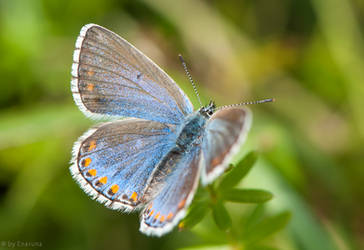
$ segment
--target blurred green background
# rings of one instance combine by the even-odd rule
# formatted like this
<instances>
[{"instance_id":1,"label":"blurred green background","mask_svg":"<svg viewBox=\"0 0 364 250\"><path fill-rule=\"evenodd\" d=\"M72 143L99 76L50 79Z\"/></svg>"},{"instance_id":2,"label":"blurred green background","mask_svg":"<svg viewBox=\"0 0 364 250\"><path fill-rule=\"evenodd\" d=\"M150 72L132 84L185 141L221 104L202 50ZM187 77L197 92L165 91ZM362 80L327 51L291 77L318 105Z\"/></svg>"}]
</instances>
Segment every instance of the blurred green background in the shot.
<instances>
[{"instance_id":1,"label":"blurred green background","mask_svg":"<svg viewBox=\"0 0 364 250\"><path fill-rule=\"evenodd\" d=\"M289 210L292 215L290 222L283 230L265 239L268 247L263 249L364 249L364 2L360 0L278 0L274 1L252 0L182 0L132 0L126 1L76 0L0 0L0 244L0 248L9 249L8 242L40 242L44 249L170 249L196 247L237 248L224 241L224 236L212 223L209 215L192 230L176 231L161 238L151 238L138 233L139 222L137 214L123 214L108 209L87 197L71 177L68 169L73 142L95 122L90 121L78 109L72 99L70 88L70 70L75 41L82 26L90 22L102 25L126 38L168 72L188 94L193 102L197 103L191 87L177 57L178 53L183 53L205 103L213 99L220 105L272 97L277 98L275 103L251 106L254 114L253 127L239 157L251 150L259 150L259 160L241 186L266 189L274 194L274 198L265 205L264 213L268 215ZM228 204L234 224L253 210L254 205Z\"/></svg>"}]
</instances>

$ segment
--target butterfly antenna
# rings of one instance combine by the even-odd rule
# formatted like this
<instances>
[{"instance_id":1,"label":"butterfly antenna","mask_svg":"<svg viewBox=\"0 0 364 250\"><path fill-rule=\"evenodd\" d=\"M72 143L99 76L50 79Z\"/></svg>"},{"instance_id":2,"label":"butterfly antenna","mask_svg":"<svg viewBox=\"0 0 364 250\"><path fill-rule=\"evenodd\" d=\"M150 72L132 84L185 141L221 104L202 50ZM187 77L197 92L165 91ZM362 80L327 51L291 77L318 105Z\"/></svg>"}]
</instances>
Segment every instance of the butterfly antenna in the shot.
<instances>
[{"instance_id":1,"label":"butterfly antenna","mask_svg":"<svg viewBox=\"0 0 364 250\"><path fill-rule=\"evenodd\" d=\"M275 99L273 98L268 98L270 99L265 99L256 101L244 102L236 104L227 105L221 106L216 108L215 110L219 110L227 108L242 106L247 105L258 104L270 102L275 102Z\"/></svg>"},{"instance_id":2,"label":"butterfly antenna","mask_svg":"<svg viewBox=\"0 0 364 250\"><path fill-rule=\"evenodd\" d=\"M188 70L187 65L183 58L181 54L179 54L179 58L182 64L186 74L189 79L189 80L191 83L198 100L200 104L200 108L201 107L203 106L198 92L195 84L193 80L191 75Z\"/></svg>"}]
</instances>

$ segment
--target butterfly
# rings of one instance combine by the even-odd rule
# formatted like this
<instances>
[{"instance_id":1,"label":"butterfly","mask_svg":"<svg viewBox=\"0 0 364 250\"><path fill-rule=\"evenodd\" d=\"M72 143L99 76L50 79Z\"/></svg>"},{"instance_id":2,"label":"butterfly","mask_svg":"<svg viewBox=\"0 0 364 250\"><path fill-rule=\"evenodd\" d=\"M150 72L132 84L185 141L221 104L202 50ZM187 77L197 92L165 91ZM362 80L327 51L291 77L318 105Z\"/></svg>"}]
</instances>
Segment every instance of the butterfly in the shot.
<instances>
[{"instance_id":1,"label":"butterfly","mask_svg":"<svg viewBox=\"0 0 364 250\"><path fill-rule=\"evenodd\" d=\"M187 96L169 76L150 59L123 38L103 27L93 24L87 24L81 30L76 42L73 57L71 89L76 104L85 115L94 118L120 118L99 125L90 129L74 143L70 170L73 177L87 194L109 208L128 212L140 211L140 231L148 235L160 236L172 230L177 223L183 218L192 200L200 179L203 185L209 184L224 172L233 156L244 141L251 124L252 116L249 109L238 106L227 106L223 108L216 108L213 102L196 110Z\"/></svg>"}]
</instances>

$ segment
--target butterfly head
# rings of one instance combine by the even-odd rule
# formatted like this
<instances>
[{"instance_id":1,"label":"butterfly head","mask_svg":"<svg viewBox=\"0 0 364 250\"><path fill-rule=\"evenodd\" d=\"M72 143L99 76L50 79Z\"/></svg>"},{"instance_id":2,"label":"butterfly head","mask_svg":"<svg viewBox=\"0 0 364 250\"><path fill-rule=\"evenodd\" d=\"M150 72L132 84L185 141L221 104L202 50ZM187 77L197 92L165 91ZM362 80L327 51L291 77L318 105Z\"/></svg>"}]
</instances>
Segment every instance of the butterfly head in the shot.
<instances>
[{"instance_id":1,"label":"butterfly head","mask_svg":"<svg viewBox=\"0 0 364 250\"><path fill-rule=\"evenodd\" d=\"M208 118L212 116L212 115L215 111L216 107L214 102L211 100L209 104L206 106L200 108L199 111L202 115Z\"/></svg>"}]
</instances>

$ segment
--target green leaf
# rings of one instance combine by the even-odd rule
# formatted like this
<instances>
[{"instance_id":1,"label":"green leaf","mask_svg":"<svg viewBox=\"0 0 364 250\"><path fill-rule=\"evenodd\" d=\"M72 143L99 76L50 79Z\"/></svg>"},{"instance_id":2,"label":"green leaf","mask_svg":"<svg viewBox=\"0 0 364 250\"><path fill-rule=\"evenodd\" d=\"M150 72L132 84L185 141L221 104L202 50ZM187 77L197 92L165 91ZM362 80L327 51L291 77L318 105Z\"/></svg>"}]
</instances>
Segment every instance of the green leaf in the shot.
<instances>
[{"instance_id":1,"label":"green leaf","mask_svg":"<svg viewBox=\"0 0 364 250\"><path fill-rule=\"evenodd\" d=\"M257 224L262 219L265 209L265 208L264 204L257 204L253 211L251 213L246 219L244 222L244 230L250 230L250 226L251 227Z\"/></svg>"},{"instance_id":2,"label":"green leaf","mask_svg":"<svg viewBox=\"0 0 364 250\"><path fill-rule=\"evenodd\" d=\"M257 159L257 154L255 151L251 151L253 152L248 153L246 157L245 157L238 163L236 165L232 170L225 175L221 181L219 187L219 189L228 189L233 187L239 183L246 175L252 167L256 161Z\"/></svg>"},{"instance_id":3,"label":"green leaf","mask_svg":"<svg viewBox=\"0 0 364 250\"><path fill-rule=\"evenodd\" d=\"M234 188L234 189L227 190L223 190L220 194L222 199L226 200L227 201L243 203L263 203L268 201L274 196L269 192L264 190L254 189L238 189Z\"/></svg>"},{"instance_id":4,"label":"green leaf","mask_svg":"<svg viewBox=\"0 0 364 250\"><path fill-rule=\"evenodd\" d=\"M249 244L251 244L256 243L273 234L285 227L289 220L290 220L291 214L288 212L282 212L280 214L266 218L259 223L251 227L250 230L246 231L245 236L245 240L243 240Z\"/></svg>"},{"instance_id":5,"label":"green leaf","mask_svg":"<svg viewBox=\"0 0 364 250\"><path fill-rule=\"evenodd\" d=\"M213 207L213 216L216 224L221 230L225 231L231 228L232 222L230 216L223 203L221 202L223 201L218 201Z\"/></svg>"},{"instance_id":6,"label":"green leaf","mask_svg":"<svg viewBox=\"0 0 364 250\"><path fill-rule=\"evenodd\" d=\"M189 209L189 211L186 217L178 224L179 229L190 229L201 221L209 211L209 205L208 200L201 200L203 201L194 202Z\"/></svg>"}]
</instances>

